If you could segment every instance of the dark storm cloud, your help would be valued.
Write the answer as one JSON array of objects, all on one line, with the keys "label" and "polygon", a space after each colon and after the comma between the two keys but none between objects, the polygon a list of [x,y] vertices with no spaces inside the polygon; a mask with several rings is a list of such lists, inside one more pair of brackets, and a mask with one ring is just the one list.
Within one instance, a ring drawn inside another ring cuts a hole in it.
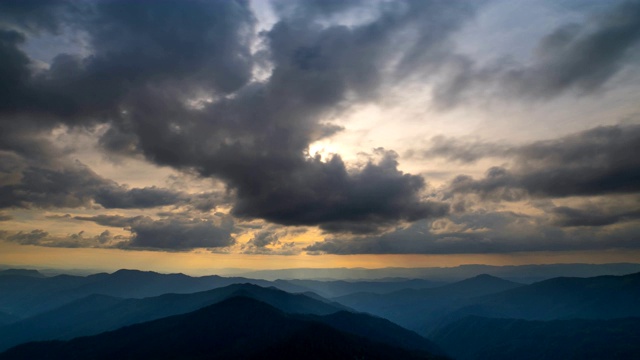
[{"label": "dark storm cloud", "polygon": [[[52,22],[65,21],[76,30],[86,32],[89,36],[92,55],[83,58],[73,54],[59,54],[53,61],[49,70],[38,74],[29,74],[29,61],[18,46],[26,34],[4,32],[3,69],[14,71],[10,85],[15,94],[0,101],[0,110],[7,112],[25,112],[59,116],[58,120],[69,123],[95,121],[116,120],[120,113],[122,103],[129,93],[150,86],[160,86],[167,90],[170,86],[175,94],[204,90],[226,93],[235,90],[247,82],[251,75],[251,58],[248,48],[255,20],[244,1],[191,1],[187,2],[164,0],[156,3],[120,1],[105,1],[81,4],[82,10],[60,14],[42,11],[52,18]],[[48,6],[46,2],[34,2],[31,7]]]},{"label": "dark storm cloud", "polygon": [[622,211],[618,209],[617,211],[607,211],[596,207],[584,208],[575,208],[564,206],[552,209],[552,213],[555,217],[554,222],[559,226],[567,227],[584,226],[605,226],[640,219],[640,210],[636,210]]},{"label": "dark storm cloud", "polygon": [[3,0],[0,4],[0,25],[11,26],[32,32],[44,31],[55,32],[59,30],[60,22],[60,18],[65,10],[69,11],[72,5],[72,1],[62,0],[30,0],[26,1],[20,0]]},{"label": "dark storm cloud", "polygon": [[255,186],[266,189],[255,195],[240,193],[234,211],[237,216],[261,217],[272,222],[288,225],[313,225],[319,223],[325,231],[371,232],[398,220],[411,221],[432,216],[444,216],[449,208],[444,204],[420,200],[417,195],[425,186],[424,180],[418,176],[403,173],[397,169],[396,153],[384,152],[381,161],[377,163],[369,163],[356,174],[349,174],[340,158],[335,157],[325,164],[317,159],[306,161],[305,166],[295,170],[288,177],[265,179]]},{"label": "dark storm cloud", "polygon": [[[334,15],[355,9],[367,2],[300,2],[288,5],[276,24],[257,38],[254,29],[255,19],[244,1],[163,1],[154,3],[119,1],[85,3],[55,19],[87,35],[90,55],[59,54],[48,69],[32,72],[30,61],[20,47],[27,33],[4,31],[2,66],[6,71],[6,96],[0,100],[0,109],[4,114],[0,125],[7,139],[29,139],[62,123],[74,127],[107,122],[110,128],[99,141],[108,151],[126,155],[142,154],[150,161],[224,180],[236,199],[232,214],[246,218],[259,218],[285,225],[319,225],[327,231],[362,233],[376,231],[393,223],[443,215],[448,211],[444,204],[425,201],[420,197],[425,185],[421,177],[400,172],[394,154],[388,151],[380,161],[350,170],[337,155],[325,162],[305,155],[308,145],[341,129],[324,121],[348,102],[376,100],[385,79],[404,77],[416,70],[435,68],[452,47],[450,36],[473,16],[476,5],[464,2],[406,0],[372,5],[371,18],[362,24],[347,26],[330,23]],[[158,206],[172,202],[174,195],[159,189],[112,190],[95,194],[80,187],[90,185],[75,180],[76,197],[39,201],[54,206],[85,203],[90,198],[106,207]],[[19,141],[3,139],[1,144],[7,151],[21,151],[28,147]],[[251,80],[252,70],[271,72],[265,81]],[[259,39],[263,49],[252,59],[251,47]],[[28,201],[9,191],[11,198],[4,202]]]},{"label": "dark storm cloud", "polygon": [[[597,127],[596,128],[554,140],[537,142],[529,145],[511,148],[504,154],[513,158],[513,164],[510,168],[494,167],[488,170],[485,177],[477,180],[467,176],[459,176],[450,184],[450,190],[455,193],[476,193],[486,198],[509,200],[517,200],[528,194],[537,197],[559,197],[635,193],[640,191],[640,158],[636,154],[640,153],[640,125]],[[449,156],[455,156],[453,151]]]},{"label": "dark storm cloud", "polygon": [[213,248],[226,247],[234,244],[235,240],[231,235],[234,223],[215,218],[192,218],[176,215],[158,219],[152,219],[146,216],[127,217],[116,215],[100,215],[89,217],[76,215],[75,220],[89,221],[105,226],[124,228],[132,233],[131,237],[127,240],[120,242],[115,246],[125,249],[146,249],[159,250],[182,251],[197,248]]},{"label": "dark storm cloud", "polygon": [[471,254],[504,253],[536,251],[559,251],[600,250],[617,248],[626,249],[638,249],[640,245],[636,240],[639,234],[637,227],[633,226],[599,231],[591,229],[576,231],[565,231],[549,224],[547,219],[521,215],[509,212],[477,212],[453,217],[447,221],[453,224],[436,226],[436,222],[417,222],[406,228],[378,236],[367,236],[353,237],[335,236],[313,244],[304,249],[311,254],[336,254],[340,255],[359,254]]},{"label": "dark storm cloud", "polygon": [[18,243],[22,245],[38,245],[50,234],[43,230],[37,229],[30,232],[19,232],[9,236],[8,232],[4,232],[0,233],[3,240]]},{"label": "dark storm cloud", "polygon": [[193,205],[198,206],[200,210],[207,211],[216,206],[206,201],[207,195],[213,198],[214,194],[201,194],[189,195],[171,190],[156,187],[134,188],[128,188],[101,177],[79,162],[72,163],[51,160],[50,164],[41,164],[31,163],[14,154],[0,152],[0,159],[4,165],[0,165],[0,208],[9,208],[13,207],[26,208],[65,208],[88,207],[98,204],[105,208],[133,209],[138,208],[150,208],[169,205]]},{"label": "dark storm cloud", "polygon": [[300,247],[295,244],[295,242],[287,242],[281,241],[281,238],[291,233],[298,233],[301,231],[290,231],[273,225],[265,227],[261,230],[256,232],[250,240],[240,246],[241,253],[246,254],[279,255],[295,255],[300,253],[301,251]]},{"label": "dark storm cloud", "polygon": [[279,240],[278,236],[274,233],[270,231],[260,231],[255,234],[253,238],[248,242],[255,247],[261,247],[261,248],[265,247],[269,245],[276,244]]},{"label": "dark storm cloud", "polygon": [[123,227],[121,228],[129,227],[138,222],[143,221],[151,219],[143,216],[127,217],[119,215],[97,215],[95,216],[76,216],[72,218],[83,221],[90,221],[103,226],[116,227]]},{"label": "dark storm cloud", "polygon": [[195,248],[213,248],[230,246],[234,244],[235,240],[231,237],[228,229],[224,229],[217,226],[210,220],[193,219],[189,220],[179,219],[163,219],[151,221],[147,219],[131,224],[132,236],[130,240],[121,244],[120,247],[124,248],[139,249],[182,250],[189,250]]},{"label": "dark storm cloud", "polygon": [[11,242],[23,245],[29,245],[49,247],[68,248],[101,247],[111,247],[113,242],[118,243],[125,239],[121,236],[114,236],[107,230],[95,236],[87,236],[84,231],[64,236],[53,236],[43,230],[37,229],[29,232],[25,232],[21,231],[16,233],[10,233],[6,231],[0,231],[0,240]]},{"label": "dark storm cloud", "polygon": [[434,100],[440,107],[447,108],[478,98],[481,94],[505,96],[509,98],[531,98],[552,99],[565,92],[572,91],[580,95],[590,94],[602,89],[604,84],[627,65],[638,63],[638,43],[640,39],[640,1],[630,0],[611,4],[604,13],[598,6],[599,13],[592,14],[582,23],[564,24],[553,30],[539,42],[529,63],[525,65],[502,59],[491,65],[479,66],[470,58],[460,55],[448,58],[448,78],[439,84],[434,93]]},{"label": "dark storm cloud", "polygon": [[186,202],[186,195],[172,190],[153,187],[138,188],[130,189],[115,186],[113,187],[99,190],[95,196],[95,201],[99,204],[106,208],[119,208],[123,209],[134,208],[150,208],[167,205],[175,205]]}]

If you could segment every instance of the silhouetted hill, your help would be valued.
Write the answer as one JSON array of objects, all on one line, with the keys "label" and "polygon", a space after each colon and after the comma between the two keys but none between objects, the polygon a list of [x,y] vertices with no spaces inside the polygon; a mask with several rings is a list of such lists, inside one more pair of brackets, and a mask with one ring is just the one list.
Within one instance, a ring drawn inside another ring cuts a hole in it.
[{"label": "silhouetted hill", "polygon": [[427,354],[413,353],[342,332],[327,325],[298,316],[284,313],[264,303],[245,297],[234,297],[191,313],[174,316],[132,326],[90,337],[84,337],[65,342],[56,341],[24,344],[0,354],[1,360],[18,359],[125,359],[252,359],[354,359],[358,358],[377,359],[409,359],[430,358]]},{"label": "silhouetted hill", "polygon": [[359,293],[335,298],[335,300],[352,308],[386,318],[410,329],[424,331],[424,324],[435,321],[460,306],[468,303],[470,299],[523,286],[524,285],[487,275],[479,275],[472,278],[430,289],[407,289],[386,294]]},{"label": "silhouetted hill", "polygon": [[[163,274],[133,270],[120,270],[111,274],[102,273],[86,276],[77,276],[61,275],[47,278],[19,275],[7,275],[0,277],[0,311],[20,317],[27,317],[50,310],[70,302],[93,294],[97,294],[128,298],[141,298],[161,295],[168,293],[190,293],[208,290],[238,283],[251,283],[263,286],[270,286],[274,284],[264,280],[256,280],[234,277],[222,277],[216,276],[192,277],[182,274]],[[296,292],[309,291],[307,289],[283,282],[277,286],[285,291]]]},{"label": "silhouetted hill", "polygon": [[0,312],[0,327],[7,324],[14,322],[19,320],[19,319],[12,315]]},{"label": "silhouetted hill", "polygon": [[5,270],[0,270],[0,276],[10,275],[27,276],[36,277],[41,278],[46,276],[36,270],[22,269],[7,269]]},{"label": "silhouetted hill", "polygon": [[366,281],[345,281],[341,280],[331,281],[307,280],[276,280],[273,284],[287,283],[306,288],[323,296],[328,297],[337,297],[355,293],[364,292],[383,294],[405,289],[418,289],[431,288],[443,285],[444,283],[421,279],[398,279],[390,280]]},{"label": "silhouetted hill", "polygon": [[406,349],[419,350],[434,354],[445,354],[442,350],[432,342],[412,331],[406,329],[386,319],[381,318],[362,313],[356,313],[344,311],[322,316],[309,316],[308,318],[324,323],[332,327],[350,334],[359,335],[372,340],[389,345],[400,347]]},{"label": "silhouetted hill", "polygon": [[428,279],[434,281],[441,281],[448,282],[457,281],[475,276],[479,274],[486,274],[522,283],[531,283],[557,277],[591,277],[605,275],[624,275],[640,271],[640,263],[578,264],[544,264],[528,265],[498,266],[475,264],[462,265],[454,267],[403,268],[393,267],[375,269],[355,268],[302,268],[252,271],[239,274],[245,277],[270,280],[283,279],[310,279],[327,280],[348,279],[355,280],[393,278]]},{"label": "silhouetted hill", "polygon": [[602,276],[590,278],[556,278],[513,289],[477,300],[475,304],[460,308],[454,315],[458,317],[469,314],[491,317],[516,318],[534,320],[545,320],[578,318],[591,319],[608,319],[625,317],[640,316],[640,307],[637,302],[640,297],[640,273],[621,276]]},{"label": "silhouetted hill", "polygon": [[188,294],[169,294],[141,299],[125,299],[102,295],[92,295],[75,301],[50,311],[0,328],[0,351],[21,343],[37,340],[68,339],[79,336],[96,334],[124,326],[178,314],[190,312],[221,301],[233,296],[241,295],[259,300],[288,313],[324,315],[348,309],[340,304],[332,303],[325,299],[320,300],[300,294],[291,294],[275,288],[265,288],[250,284],[236,284],[203,292]]},{"label": "silhouetted hill", "polygon": [[609,320],[573,320],[531,321],[512,319],[493,319],[474,316],[470,316],[450,324],[435,333],[433,339],[451,355],[460,360],[490,359],[494,360],[529,359],[559,359],[640,359],[640,318],[629,318]]}]

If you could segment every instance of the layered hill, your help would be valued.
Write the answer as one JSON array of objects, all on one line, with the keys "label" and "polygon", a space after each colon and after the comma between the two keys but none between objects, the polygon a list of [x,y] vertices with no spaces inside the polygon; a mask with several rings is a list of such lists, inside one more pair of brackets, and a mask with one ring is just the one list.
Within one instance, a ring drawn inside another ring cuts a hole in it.
[{"label": "layered hill", "polygon": [[435,333],[433,339],[457,360],[548,359],[640,359],[640,318],[628,318],[608,320],[586,320],[582,319],[541,321],[531,321],[516,319],[497,319],[469,316],[449,324]]},{"label": "layered hill", "polygon": [[1,360],[46,358],[51,360],[76,358],[81,359],[183,359],[187,360],[206,359],[264,359],[268,358],[291,359],[297,358],[314,359],[355,359],[359,358],[374,359],[429,359],[437,356],[417,350],[413,351],[380,343],[361,336],[350,334],[301,315],[287,314],[265,303],[239,295],[193,312],[134,325],[94,336],[77,338],[69,341],[56,341],[29,343],[15,347],[0,355]]},{"label": "layered hill", "polygon": [[309,289],[282,282],[277,285],[265,280],[256,280],[234,277],[207,276],[199,277],[192,277],[182,274],[163,274],[133,270],[120,270],[111,274],[103,273],[86,276],[78,276],[62,275],[47,277],[28,275],[22,272],[14,271],[0,277],[0,312],[5,312],[19,318],[26,318],[53,309],[77,299],[96,294],[127,298],[141,298],[161,295],[168,293],[190,293],[203,291],[239,283],[251,283],[262,286],[276,286],[283,290],[291,292],[303,292]]},{"label": "layered hill", "polygon": [[250,284],[235,284],[221,288],[190,294],[170,294],[140,299],[125,299],[102,295],[90,295],[49,311],[5,326],[0,326],[0,351],[27,341],[58,339],[70,339],[77,336],[92,335],[137,323],[190,312],[221,301],[233,296],[243,295],[257,299],[288,313],[324,315],[347,309],[343,306],[321,298],[313,298],[300,294],[292,294],[273,288],[265,288]]},{"label": "layered hill", "polygon": [[407,289],[385,294],[360,293],[334,298],[338,302],[358,310],[387,318],[401,325],[413,330],[422,330],[425,324],[434,322],[459,307],[468,304],[469,299],[520,287],[524,285],[488,275],[479,275],[472,278],[438,287],[425,289]]},{"label": "layered hill", "polygon": [[309,319],[327,324],[346,332],[368,337],[384,343],[391,344],[409,349],[429,351],[435,353],[439,352],[438,347],[426,339],[387,320],[350,312],[348,308],[317,296],[312,297],[302,294],[291,294],[273,287],[265,288],[250,284],[238,284],[194,294],[171,294],[141,299],[124,299],[100,295],[92,295],[48,312],[0,328],[0,351],[25,342],[39,340],[70,339],[79,336],[92,335],[129,325],[174,315],[187,313],[225,300],[231,297],[242,296],[255,299],[289,314],[303,314],[317,317]]}]

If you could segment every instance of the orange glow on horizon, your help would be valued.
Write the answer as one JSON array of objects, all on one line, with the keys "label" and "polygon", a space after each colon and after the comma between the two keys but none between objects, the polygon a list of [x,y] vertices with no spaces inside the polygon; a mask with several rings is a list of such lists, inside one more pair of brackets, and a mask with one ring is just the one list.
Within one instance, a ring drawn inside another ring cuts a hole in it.
[{"label": "orange glow on horizon", "polygon": [[275,255],[218,254],[202,250],[190,252],[131,251],[112,249],[80,248],[51,248],[4,243],[0,243],[0,264],[15,267],[25,266],[46,269],[86,269],[98,271],[113,271],[123,268],[155,271],[168,273],[179,272],[194,275],[219,274],[231,274],[233,269],[260,270],[264,269],[361,267],[366,268],[401,267],[452,267],[467,264],[510,265],[565,263],[590,263],[637,262],[640,257],[640,250],[583,251],[577,252],[546,252],[499,254],[407,255],[390,254],[382,255],[308,255],[304,254],[288,256]]}]

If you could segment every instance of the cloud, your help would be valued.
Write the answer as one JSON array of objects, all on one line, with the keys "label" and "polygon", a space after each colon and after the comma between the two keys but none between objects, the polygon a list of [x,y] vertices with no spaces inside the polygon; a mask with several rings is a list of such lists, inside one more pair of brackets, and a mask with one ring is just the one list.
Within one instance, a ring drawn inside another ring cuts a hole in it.
[{"label": "cloud", "polygon": [[21,231],[16,233],[12,233],[5,231],[0,231],[0,240],[17,243],[23,245],[28,245],[48,247],[69,248],[87,248],[85,247],[102,248],[110,247],[125,239],[121,236],[114,236],[107,230],[95,236],[86,236],[84,231],[63,236],[54,236],[43,230],[36,229],[29,232],[25,232]]},{"label": "cloud", "polygon": [[381,235],[349,237],[339,236],[330,237],[304,248],[311,255],[324,254],[348,255],[353,254],[472,254],[505,253],[540,251],[568,251],[616,249],[637,249],[640,245],[636,240],[639,232],[635,224],[622,227],[602,229],[585,228],[563,229],[550,224],[547,218],[529,216],[506,211],[496,212],[478,211],[449,217],[451,224],[445,227],[430,221],[419,221],[407,227]]},{"label": "cloud", "polygon": [[[54,58],[48,71],[29,76],[29,60],[17,46],[24,36],[14,31],[3,36],[8,39],[6,50],[13,56],[3,58],[3,68],[21,73],[9,85],[18,92],[0,102],[0,109],[58,116],[58,121],[69,123],[93,121],[86,117],[100,114],[110,120],[117,120],[122,102],[131,90],[155,84],[168,89],[169,84],[177,93],[204,89],[225,93],[236,90],[251,78],[250,44],[255,20],[245,1],[191,1],[187,3],[173,0],[163,0],[152,7],[145,3],[119,1],[85,2],[62,8],[55,12],[47,10],[55,5],[47,2],[32,2],[27,6],[21,6],[23,14],[42,14],[38,22],[63,23],[77,32],[83,32],[88,36],[91,55],[83,58],[75,54],[60,54]],[[28,19],[13,11],[13,19]],[[7,62],[13,66],[6,68]]]},{"label": "cloud", "polygon": [[227,219],[218,217],[204,218],[192,218],[176,214],[172,216],[159,219],[152,219],[146,216],[127,217],[116,215],[76,216],[75,220],[91,221],[103,226],[120,227],[131,232],[131,238],[116,244],[117,248],[130,249],[144,249],[155,250],[184,251],[199,248],[217,248],[230,246],[234,244],[236,240],[230,235],[234,224]]},{"label": "cloud", "polygon": [[[445,215],[448,205],[423,199],[425,181],[419,176],[400,172],[394,152],[382,152],[381,159],[358,168],[349,166],[337,155],[325,161],[307,155],[310,143],[340,131],[340,127],[326,122],[328,117],[353,103],[376,101],[387,83],[433,67],[454,47],[450,37],[473,15],[478,5],[464,2],[418,1],[371,4],[368,19],[351,25],[341,24],[340,14],[363,6],[364,2],[330,4],[301,2],[290,5],[294,10],[281,9],[275,26],[259,35],[255,31],[256,20],[245,1],[164,1],[160,4],[113,1],[81,4],[50,13],[52,23],[63,23],[70,31],[85,34],[88,54],[57,54],[48,68],[36,72],[21,45],[31,35],[19,29],[4,32],[2,68],[6,70],[6,96],[0,99],[1,148],[29,159],[40,157],[40,167],[26,166],[22,182],[4,190],[3,206],[77,207],[96,202],[106,208],[145,208],[181,203],[187,195],[156,188],[129,189],[114,185],[105,187],[99,180],[69,167],[55,171],[41,164],[52,161],[46,150],[31,146],[60,124],[74,128],[108,124],[108,128],[99,141],[106,151],[128,156],[143,156],[150,162],[223,180],[234,197],[232,214],[242,218],[257,218],[284,225],[316,225],[328,232],[366,233],[380,231],[392,224]],[[32,191],[48,177],[57,179],[46,193]],[[253,78],[256,71],[268,74],[262,78]],[[68,186],[59,185],[73,175]]]},{"label": "cloud", "polygon": [[30,1],[10,0],[0,2],[0,24],[13,26],[31,32],[47,31],[51,32],[55,32],[59,31],[60,23],[60,17],[64,11],[71,11],[73,2],[65,0],[34,0]]},{"label": "cloud", "polygon": [[625,65],[625,57],[629,51],[640,39],[640,2],[632,0],[617,5],[609,12],[596,17],[592,23],[563,25],[541,40],[536,53],[536,63],[528,68],[511,70],[506,75],[506,81],[511,83],[521,92],[541,97],[550,98],[566,90],[571,89],[586,93],[597,90]]},{"label": "cloud", "polygon": [[[525,195],[553,198],[575,196],[589,196],[609,194],[628,194],[640,192],[640,158],[634,155],[640,151],[640,125],[617,125],[599,127],[554,140],[542,141],[509,149],[504,155],[513,158],[513,164],[510,168],[494,167],[488,170],[485,178],[477,179],[462,175],[454,179],[449,186],[452,193],[475,193],[487,198],[510,201],[522,199]],[[456,152],[450,152],[451,157]]]},{"label": "cloud", "polygon": [[604,197],[596,201],[589,201],[583,204],[577,204],[573,206],[557,206],[547,210],[551,216],[552,224],[563,227],[600,227],[619,224],[624,224],[636,221],[640,218],[640,212],[638,205],[640,202],[640,198],[637,196],[622,195],[617,197]]},{"label": "cloud", "polygon": [[[540,43],[529,64],[499,63],[484,67],[456,51],[455,36],[474,16],[483,2],[426,0],[384,1],[282,1],[275,4],[277,18],[272,27],[257,34],[256,19],[247,1],[191,1],[163,0],[155,3],[115,1],[87,2],[4,2],[0,8],[0,74],[0,208],[36,208],[151,209],[168,206],[189,208],[189,214],[174,214],[175,209],[158,209],[158,217],[101,215],[74,218],[129,230],[132,236],[116,242],[126,249],[187,250],[199,247],[221,249],[235,245],[233,216],[243,220],[259,219],[284,226],[318,226],[329,238],[308,248],[310,252],[420,253],[499,252],[571,248],[567,231],[579,231],[581,222],[625,226],[636,218],[633,213],[603,211],[590,219],[581,207],[557,207],[545,220],[509,213],[479,214],[458,198],[469,193],[494,201],[638,193],[640,128],[634,125],[596,128],[559,139],[522,146],[437,137],[421,156],[470,163],[489,157],[507,158],[512,163],[490,169],[483,179],[461,176],[451,182],[444,202],[428,193],[424,177],[402,171],[395,151],[374,148],[371,161],[361,164],[346,163],[338,154],[325,158],[309,155],[309,145],[344,130],[330,121],[354,105],[383,102],[388,89],[423,82],[434,87],[434,101],[449,107],[484,91],[515,94],[507,98],[542,99],[572,91],[595,93],[631,62],[640,35],[638,2],[628,1],[611,7],[608,12],[577,25],[565,25],[550,32]],[[214,178],[226,184],[226,196],[213,193],[192,194],[159,187],[131,188],[102,177],[51,142],[52,131],[90,130],[100,127],[98,142],[106,155],[129,156],[204,178]],[[53,54],[48,66],[37,66],[28,54],[30,41],[68,33],[83,37],[82,51]],[[247,252],[294,252],[299,250],[275,233],[257,232],[243,250]],[[13,234],[16,242],[62,244],[64,240],[39,233]],[[210,215],[222,198],[229,199],[230,215]],[[585,248],[601,248],[600,238],[586,234]],[[67,244],[96,244],[83,238]],[[511,229],[517,227],[529,229],[527,236]],[[554,248],[553,238],[567,239]],[[611,244],[629,245],[620,239]]]},{"label": "cloud", "polygon": [[509,155],[511,148],[509,145],[483,141],[479,139],[464,139],[450,138],[440,135],[430,139],[429,149],[423,150],[412,150],[408,153],[409,157],[430,159],[433,158],[443,158],[447,160],[463,163],[473,163],[481,159],[492,157],[504,157]]},{"label": "cloud", "polygon": [[217,195],[212,193],[196,194],[188,194],[181,192],[157,187],[131,188],[120,185],[113,181],[103,178],[81,163],[50,159],[42,163],[33,162],[12,153],[0,152],[0,158],[5,165],[0,167],[0,208],[64,208],[91,207],[97,204],[107,209],[141,209],[172,205],[190,205],[202,211],[208,211],[216,206],[212,200],[217,199]]},{"label": "cloud", "polygon": [[602,90],[607,81],[626,67],[636,63],[639,55],[637,46],[640,39],[640,3],[636,0],[628,0],[611,4],[606,10],[591,15],[581,23],[566,23],[556,28],[539,41],[532,57],[528,63],[522,64],[509,59],[498,59],[490,65],[478,65],[473,59],[461,54],[450,56],[447,62],[447,76],[438,86],[434,92],[434,100],[439,107],[448,108],[486,96],[498,96],[510,99],[552,99],[566,92],[571,92],[581,95],[594,94]]},{"label": "cloud", "polygon": [[240,246],[241,252],[245,254],[276,255],[298,255],[301,251],[300,247],[293,241],[287,242],[281,241],[281,239],[290,233],[285,229],[276,229],[272,227],[258,231],[257,231],[249,241]]},{"label": "cloud", "polygon": [[258,231],[254,236],[248,243],[253,246],[263,248],[269,245],[278,243],[279,239],[278,235],[270,231]]},{"label": "cloud", "polygon": [[436,202],[423,201],[417,196],[426,184],[421,177],[403,173],[397,169],[396,154],[380,150],[382,157],[379,163],[369,163],[357,172],[350,175],[341,159],[336,156],[324,163],[317,159],[308,160],[306,165],[295,172],[282,178],[266,179],[255,185],[259,191],[247,194],[240,192],[233,213],[237,216],[261,217],[272,222],[288,225],[314,225],[319,223],[321,228],[327,231],[371,232],[396,221],[413,221],[427,217],[437,217],[445,215],[448,210],[448,205]]},{"label": "cloud", "polygon": [[621,222],[634,220],[640,218],[640,211],[634,211],[610,214],[596,213],[586,210],[567,207],[558,207],[553,210],[553,213],[558,216],[557,221],[558,225],[567,227],[574,226],[601,226],[615,224]]}]

